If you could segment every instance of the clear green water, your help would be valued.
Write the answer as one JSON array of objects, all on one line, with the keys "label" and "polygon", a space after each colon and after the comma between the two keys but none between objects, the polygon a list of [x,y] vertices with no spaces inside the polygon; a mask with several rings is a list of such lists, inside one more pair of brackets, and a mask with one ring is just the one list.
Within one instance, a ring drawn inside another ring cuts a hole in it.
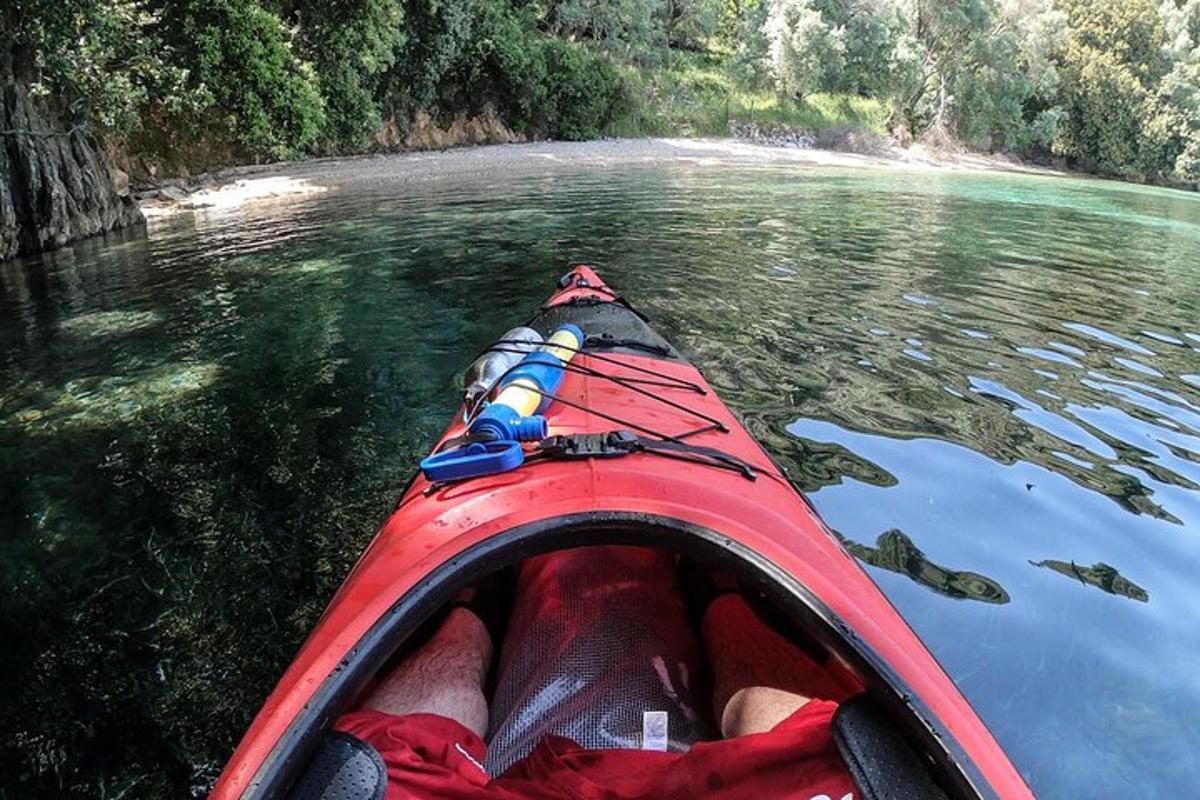
[{"label": "clear green water", "polygon": [[1095,181],[812,167],[646,166],[555,172],[514,182],[482,178],[395,185],[383,181],[282,206],[175,220],[141,234],[87,242],[39,261],[0,265],[0,726],[0,796],[174,797],[201,794],[455,405],[455,373],[494,336],[535,308],[568,261],[592,262],[700,366],[749,426],[790,469],[973,702],[1038,793],[1045,797],[1190,796],[1200,779],[1200,378],[1200,198]]}]

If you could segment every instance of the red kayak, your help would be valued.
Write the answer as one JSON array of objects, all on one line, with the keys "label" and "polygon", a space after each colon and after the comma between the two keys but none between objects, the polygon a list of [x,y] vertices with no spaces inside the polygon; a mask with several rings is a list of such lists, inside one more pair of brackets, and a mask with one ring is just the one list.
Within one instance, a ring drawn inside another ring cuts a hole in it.
[{"label": "red kayak", "polygon": [[[558,289],[527,325],[545,338],[559,360],[543,355],[534,370],[558,370],[552,392],[522,363],[531,380],[502,379],[497,386],[522,384],[542,397],[542,415],[513,418],[513,440],[498,440],[474,407],[457,416],[350,574],[256,717],[220,777],[213,798],[284,797],[313,761],[334,720],[347,711],[394,654],[460,590],[485,576],[541,553],[586,545],[631,544],[663,549],[734,573],[825,651],[830,668],[862,688],[850,703],[837,742],[864,797],[944,796],[955,798],[1025,798],[1033,795],[992,735],[929,651],[779,468],[719,399],[700,373],[587,267],[577,265],[559,281]],[[569,329],[579,337],[574,346],[566,343],[556,332]],[[509,408],[493,395],[492,410]]]}]

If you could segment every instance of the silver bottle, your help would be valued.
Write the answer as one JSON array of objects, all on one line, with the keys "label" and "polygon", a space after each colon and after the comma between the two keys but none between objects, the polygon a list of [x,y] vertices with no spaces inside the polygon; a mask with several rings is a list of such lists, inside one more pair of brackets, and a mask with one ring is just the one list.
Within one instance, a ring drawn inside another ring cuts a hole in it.
[{"label": "silver bottle", "polygon": [[522,326],[509,330],[492,347],[469,366],[464,374],[463,405],[463,416],[466,421],[469,415],[478,410],[476,406],[492,390],[499,379],[528,353],[537,348],[543,341],[542,337],[536,330]]}]

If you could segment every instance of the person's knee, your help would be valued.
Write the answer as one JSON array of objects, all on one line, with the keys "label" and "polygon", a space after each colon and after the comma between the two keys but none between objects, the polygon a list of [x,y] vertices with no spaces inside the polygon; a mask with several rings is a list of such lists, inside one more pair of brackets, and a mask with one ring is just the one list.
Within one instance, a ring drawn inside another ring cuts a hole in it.
[{"label": "person's knee", "polygon": [[428,713],[435,713],[455,720],[482,738],[486,734],[489,720],[489,711],[486,697],[477,685],[464,683],[460,684],[439,686],[427,699]]},{"label": "person's knee", "polygon": [[789,717],[809,700],[802,695],[767,686],[750,686],[739,689],[732,694],[721,713],[720,726],[722,735],[727,738],[768,731]]},{"label": "person's knee", "polygon": [[488,725],[488,707],[482,690],[491,660],[493,646],[485,627],[476,615],[467,609],[455,608],[448,615],[433,637],[405,660],[376,687],[364,702],[363,706],[397,716],[421,713],[438,715],[454,720],[482,736]]}]

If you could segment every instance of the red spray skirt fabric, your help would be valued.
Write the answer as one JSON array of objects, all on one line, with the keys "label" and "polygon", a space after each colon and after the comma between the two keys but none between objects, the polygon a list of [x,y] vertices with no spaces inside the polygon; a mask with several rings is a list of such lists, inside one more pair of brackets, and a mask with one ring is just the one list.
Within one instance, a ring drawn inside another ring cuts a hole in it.
[{"label": "red spray skirt fabric", "polygon": [[705,797],[720,800],[753,797],[790,798],[796,800],[853,800],[855,789],[833,742],[830,724],[837,703],[813,699],[769,732],[695,744],[686,754],[626,749],[585,750],[566,738],[550,736],[498,778],[491,781],[481,767],[487,748],[480,738],[455,721],[431,714],[395,716],[367,708],[341,717],[335,727],[369,742],[382,754],[390,779],[385,800],[478,800],[482,798],[556,800],[628,800]]}]

